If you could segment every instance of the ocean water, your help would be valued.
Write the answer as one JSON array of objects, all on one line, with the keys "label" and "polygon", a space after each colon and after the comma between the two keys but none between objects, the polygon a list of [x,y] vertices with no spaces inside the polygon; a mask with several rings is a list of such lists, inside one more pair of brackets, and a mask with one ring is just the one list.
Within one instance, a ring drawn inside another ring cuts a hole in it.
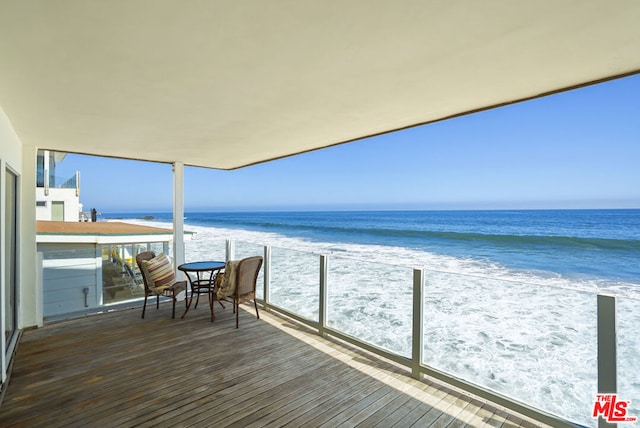
[{"label": "ocean water", "polygon": [[[185,229],[196,232],[194,240],[186,242],[186,261],[219,258],[224,254],[224,239],[237,239],[237,256],[259,252],[262,245],[272,245],[272,302],[309,318],[317,320],[318,254],[329,254],[329,325],[349,334],[402,355],[410,356],[412,268],[425,268],[425,345],[423,361],[431,366],[586,426],[597,425],[591,416],[597,385],[596,293],[618,296],[618,392],[622,399],[631,400],[630,415],[640,417],[640,241],[640,210],[516,210],[512,211],[426,211],[185,213]],[[107,214],[101,217],[164,225],[171,220],[171,213]],[[134,219],[145,215],[155,216],[152,222]]]},{"label": "ocean water", "polygon": [[[631,293],[636,292],[634,285],[640,284],[640,210],[516,210],[512,211],[395,211],[327,212],[195,213],[186,213],[185,225],[268,233],[305,242],[300,248],[313,248],[313,243],[334,243],[330,251],[349,252],[353,245],[378,245],[384,247],[410,249],[433,255],[449,256],[490,266],[499,266],[521,274],[529,274],[545,277],[563,277],[583,284],[597,285],[606,290],[628,286]],[[151,215],[159,222],[171,222],[171,214],[163,213],[121,214],[103,214],[103,219],[134,218]],[[389,263],[403,263],[406,261],[389,259]],[[424,268],[431,268],[426,261]],[[317,248],[326,249],[318,244]]]}]

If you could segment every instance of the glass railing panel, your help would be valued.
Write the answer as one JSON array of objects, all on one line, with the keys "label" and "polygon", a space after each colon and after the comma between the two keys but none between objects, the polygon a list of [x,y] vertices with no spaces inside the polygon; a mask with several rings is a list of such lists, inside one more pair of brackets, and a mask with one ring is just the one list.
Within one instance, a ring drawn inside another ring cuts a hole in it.
[{"label": "glass railing panel", "polygon": [[164,242],[156,242],[156,243],[122,244],[102,245],[102,303],[106,305],[144,298],[144,284],[140,270],[135,260],[135,256],[140,253],[148,251],[152,251],[156,254],[164,253],[171,259],[172,257],[171,246]]},{"label": "glass railing panel", "polygon": [[[264,257],[264,245],[243,241],[234,241],[234,260],[238,260],[249,257],[258,256]],[[256,298],[262,299],[264,294],[264,290],[263,286],[264,282],[264,263],[258,275],[256,286]]]},{"label": "glass railing panel", "polygon": [[[191,239],[185,239],[185,263],[201,261],[226,261],[226,239],[213,239],[200,237],[198,233]],[[202,241],[206,238],[206,242]]]},{"label": "glass railing panel", "polygon": [[158,243],[146,243],[137,245],[137,253],[147,251],[153,251],[157,255],[163,253],[167,255],[170,259],[173,259],[173,255],[172,246],[170,243],[156,242]]},{"label": "glass railing panel", "polygon": [[[618,297],[616,303],[617,309],[616,313],[617,317],[617,353],[618,363],[617,372],[618,394],[619,399],[631,402],[627,409],[627,416],[636,418],[640,422],[640,298],[622,297]],[[640,294],[640,290],[636,294]]]},{"label": "glass railing panel", "polygon": [[327,325],[355,338],[405,357],[411,357],[413,272],[410,268],[332,256],[328,261]]},{"label": "glass railing panel", "polygon": [[319,255],[305,252],[273,247],[271,251],[271,271],[270,302],[280,307],[312,321],[319,321],[319,293],[320,259]]},{"label": "glass railing panel", "polygon": [[37,180],[36,186],[39,187],[44,187],[44,170],[42,170],[38,169],[37,174],[36,180]]},{"label": "glass railing panel", "polygon": [[593,425],[591,399],[597,391],[597,297],[595,293],[480,277],[430,271],[425,271],[426,285],[424,296],[424,364],[542,410],[581,424]]},{"label": "glass railing panel", "polygon": [[73,176],[66,179],[66,180],[62,178],[57,178],[55,182],[60,183],[57,187],[59,188],[70,189],[75,189],[77,186],[77,177],[78,176],[74,175]]},{"label": "glass railing panel", "polygon": [[144,285],[140,271],[135,261],[135,256],[144,251],[165,252],[172,257],[167,243],[157,243],[100,245],[97,250],[93,245],[80,244],[60,246],[56,244],[38,244],[38,250],[43,253],[43,308],[44,317],[63,317],[67,314],[96,311],[101,307],[125,302],[141,300],[144,296]]},{"label": "glass railing panel", "polygon": [[96,271],[99,261],[94,247],[90,246],[68,246],[64,248],[55,244],[39,244],[38,248],[43,254],[42,274],[43,288],[43,314],[45,319],[57,316],[96,308],[100,305],[102,285],[97,279]]},{"label": "glass railing panel", "polygon": [[247,257],[260,256],[264,256],[264,245],[245,241],[234,241],[235,245],[234,246],[234,259],[239,260]]},{"label": "glass railing panel", "polygon": [[[108,305],[122,302],[134,299],[144,298],[144,285],[136,263],[132,263],[134,253],[131,245],[111,245],[102,247],[102,296],[104,305]],[[145,247],[139,249],[139,252],[146,251],[146,244]]]}]

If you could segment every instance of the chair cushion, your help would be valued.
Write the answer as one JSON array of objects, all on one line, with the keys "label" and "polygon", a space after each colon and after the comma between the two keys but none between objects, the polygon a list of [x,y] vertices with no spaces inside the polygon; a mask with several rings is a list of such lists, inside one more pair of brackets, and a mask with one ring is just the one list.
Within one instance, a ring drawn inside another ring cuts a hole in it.
[{"label": "chair cushion", "polygon": [[235,294],[236,287],[237,267],[240,261],[236,260],[237,261],[229,261],[226,263],[222,280],[218,286],[217,294],[216,295],[219,300],[225,297],[231,296]]},{"label": "chair cushion", "polygon": [[165,254],[161,253],[161,254],[149,260],[142,262],[149,275],[149,279],[154,283],[149,285],[151,289],[152,287],[154,291],[159,292],[167,288],[170,288],[175,281],[175,273],[169,259]]}]

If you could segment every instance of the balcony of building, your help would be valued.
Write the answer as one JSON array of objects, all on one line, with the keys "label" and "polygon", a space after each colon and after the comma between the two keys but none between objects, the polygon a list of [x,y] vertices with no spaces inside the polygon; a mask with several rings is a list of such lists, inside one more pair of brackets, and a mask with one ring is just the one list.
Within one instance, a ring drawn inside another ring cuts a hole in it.
[{"label": "balcony of building", "polygon": [[240,308],[240,329],[235,329],[235,318],[230,307],[216,309],[216,320],[211,324],[206,303],[190,310],[184,319],[171,319],[171,304],[162,304],[159,310],[148,306],[144,320],[140,316],[140,308],[110,312],[99,315],[49,324],[42,328],[23,332],[13,368],[9,387],[0,410],[0,426],[58,427],[77,426],[203,426],[273,427],[278,426],[483,426],[530,427],[542,424],[432,378],[413,379],[405,368],[342,342],[321,337],[295,321],[261,310],[258,321],[252,307]]}]

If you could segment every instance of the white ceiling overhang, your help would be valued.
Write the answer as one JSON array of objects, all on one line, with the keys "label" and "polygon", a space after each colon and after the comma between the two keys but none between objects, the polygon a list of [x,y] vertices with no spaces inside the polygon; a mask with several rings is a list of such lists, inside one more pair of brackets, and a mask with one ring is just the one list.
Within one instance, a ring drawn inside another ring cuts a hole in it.
[{"label": "white ceiling overhang", "polygon": [[0,0],[0,103],[22,142],[45,149],[231,169],[534,97],[640,71],[640,0],[465,0],[313,0],[211,0]]}]

